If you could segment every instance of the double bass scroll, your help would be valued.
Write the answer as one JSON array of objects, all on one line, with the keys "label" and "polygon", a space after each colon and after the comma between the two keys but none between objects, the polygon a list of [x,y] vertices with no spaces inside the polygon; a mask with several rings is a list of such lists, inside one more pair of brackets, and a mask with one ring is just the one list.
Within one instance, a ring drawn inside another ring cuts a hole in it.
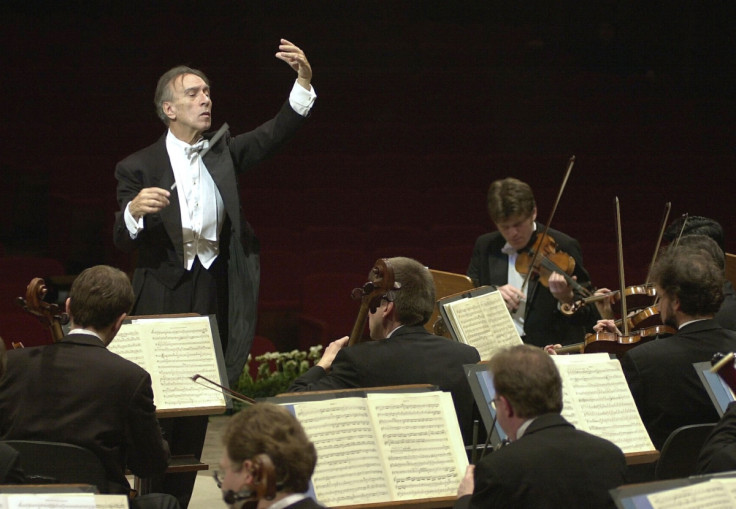
[{"label": "double bass scroll", "polygon": [[[43,299],[48,292],[44,279],[40,278],[33,278],[27,287],[25,298],[19,296],[16,300],[17,304],[30,314],[36,317],[41,323],[49,328],[53,342],[60,341],[64,336],[62,326],[68,324],[69,320],[68,314],[61,309],[58,305],[46,302]],[[17,348],[23,347],[22,343],[18,343],[14,342],[12,347]]]},{"label": "double bass scroll", "polygon": [[374,311],[380,304],[381,299],[385,298],[390,291],[396,291],[400,289],[401,284],[395,281],[393,269],[388,259],[384,258],[376,260],[370,272],[368,281],[362,287],[353,289],[351,295],[354,300],[361,300],[361,306],[348,342],[348,346],[351,346],[362,341],[362,337],[365,324],[369,310]]}]

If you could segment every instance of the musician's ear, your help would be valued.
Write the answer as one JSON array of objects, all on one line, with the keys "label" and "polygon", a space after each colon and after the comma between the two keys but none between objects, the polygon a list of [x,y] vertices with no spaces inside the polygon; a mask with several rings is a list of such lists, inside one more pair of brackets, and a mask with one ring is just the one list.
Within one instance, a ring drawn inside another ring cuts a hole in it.
[{"label": "musician's ear", "polygon": [[70,298],[67,298],[65,302],[65,309],[66,313],[70,315]]},{"label": "musician's ear", "polygon": [[252,486],[255,480],[254,473],[254,463],[250,460],[245,460],[241,468],[241,471],[243,475],[243,480],[248,487]]},{"label": "musician's ear", "polygon": [[533,222],[536,219],[537,215],[537,210],[536,206],[535,206],[532,211],[531,218]]},{"label": "musician's ear", "polygon": [[175,120],[176,118],[176,114],[173,102],[168,101],[164,101],[162,105],[162,110],[165,115],[171,120]]},{"label": "musician's ear", "polygon": [[502,412],[505,416],[510,417],[514,417],[515,413],[513,407],[509,401],[505,396],[499,395],[496,401],[496,407],[498,412]]}]

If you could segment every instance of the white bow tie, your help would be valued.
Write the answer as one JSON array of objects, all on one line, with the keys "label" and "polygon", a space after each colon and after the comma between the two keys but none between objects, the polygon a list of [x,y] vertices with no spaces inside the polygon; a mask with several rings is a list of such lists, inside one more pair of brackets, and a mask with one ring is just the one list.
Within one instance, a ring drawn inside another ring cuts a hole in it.
[{"label": "white bow tie", "polygon": [[209,148],[209,140],[203,139],[190,146],[185,147],[185,152],[187,157],[191,157],[194,153],[199,154],[203,150]]}]

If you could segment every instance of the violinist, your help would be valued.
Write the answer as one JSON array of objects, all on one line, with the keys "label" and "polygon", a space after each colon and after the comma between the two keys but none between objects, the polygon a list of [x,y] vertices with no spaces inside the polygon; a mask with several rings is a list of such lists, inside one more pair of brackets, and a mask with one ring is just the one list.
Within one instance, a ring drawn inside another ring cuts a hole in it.
[{"label": "violinist", "polygon": [[[671,243],[677,241],[678,245],[695,244],[710,253],[720,268],[725,271],[725,249],[723,228],[718,222],[712,219],[700,216],[687,216],[686,220],[681,218],[671,223],[665,231],[663,238]],[[724,285],[723,289],[724,299],[719,310],[714,317],[720,325],[731,330],[736,330],[736,291],[730,281],[724,278]],[[711,238],[713,242],[706,241],[703,237]]]},{"label": "violinist", "polygon": [[225,447],[219,463],[220,470],[215,472],[215,478],[223,494],[224,501],[232,508],[251,507],[261,509],[272,507],[282,509],[316,509],[324,507],[305,494],[309,487],[309,482],[317,461],[316,449],[307,436],[298,420],[283,407],[268,403],[260,403],[249,407],[236,414],[229,423],[222,438]]},{"label": "violinist", "polygon": [[473,364],[480,361],[478,351],[473,347],[430,334],[423,326],[431,317],[435,303],[434,279],[428,269],[418,261],[402,256],[387,259],[392,268],[398,288],[377,297],[369,309],[368,322],[371,340],[347,346],[348,337],[333,341],[326,349],[321,360],[295,381],[288,391],[293,392],[416,384],[431,384],[451,393],[465,444],[472,444],[473,397],[463,369],[463,364]]},{"label": "violinist", "polygon": [[[655,447],[660,449],[671,432],[684,425],[718,421],[718,415],[692,364],[709,361],[716,352],[732,351],[736,349],[736,332],[722,328],[714,318],[723,300],[723,272],[703,250],[689,245],[669,246],[652,266],[651,277],[660,300],[658,305],[663,323],[676,329],[676,334],[644,343],[627,351],[621,359],[622,367],[640,414]],[[603,320],[594,329],[617,332],[612,320]]]},{"label": "violinist", "polygon": [[469,466],[458,490],[458,498],[454,508],[512,507],[516,508],[615,507],[608,491],[626,483],[626,461],[623,453],[615,444],[577,429],[560,415],[562,408],[562,382],[555,363],[539,348],[529,345],[519,345],[497,352],[487,364],[493,375],[494,399],[498,422],[511,440],[510,444],[484,456],[476,466]]},{"label": "violinist", "polygon": [[577,240],[561,232],[550,228],[546,232],[553,242],[557,251],[566,254],[574,263],[573,272],[565,277],[553,271],[546,282],[534,275],[524,284],[525,277],[519,270],[517,261],[534,245],[544,227],[536,221],[537,209],[531,186],[513,177],[495,181],[490,186],[487,197],[488,212],[497,230],[480,236],[476,241],[467,274],[477,286],[486,285],[495,286],[502,295],[511,314],[519,334],[526,343],[544,347],[552,338],[555,343],[569,344],[583,341],[584,336],[600,317],[595,306],[589,306],[572,316],[566,316],[560,310],[560,304],[572,301],[577,290],[572,289],[571,281],[584,288],[590,286],[590,278],[583,264],[581,248]]}]

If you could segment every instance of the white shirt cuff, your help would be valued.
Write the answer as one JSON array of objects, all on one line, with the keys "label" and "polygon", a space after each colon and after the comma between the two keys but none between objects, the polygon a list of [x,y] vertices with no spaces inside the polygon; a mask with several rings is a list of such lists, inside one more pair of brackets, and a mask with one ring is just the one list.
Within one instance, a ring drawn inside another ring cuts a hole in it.
[{"label": "white shirt cuff", "polygon": [[302,116],[307,116],[312,107],[317,96],[313,86],[310,85],[310,90],[307,90],[303,87],[296,80],[289,96],[289,103],[293,110]]},{"label": "white shirt cuff", "polygon": [[136,221],[132,215],[130,211],[130,202],[128,202],[124,213],[124,217],[125,223],[130,235],[131,239],[135,239],[140,231],[144,229],[143,216]]}]

